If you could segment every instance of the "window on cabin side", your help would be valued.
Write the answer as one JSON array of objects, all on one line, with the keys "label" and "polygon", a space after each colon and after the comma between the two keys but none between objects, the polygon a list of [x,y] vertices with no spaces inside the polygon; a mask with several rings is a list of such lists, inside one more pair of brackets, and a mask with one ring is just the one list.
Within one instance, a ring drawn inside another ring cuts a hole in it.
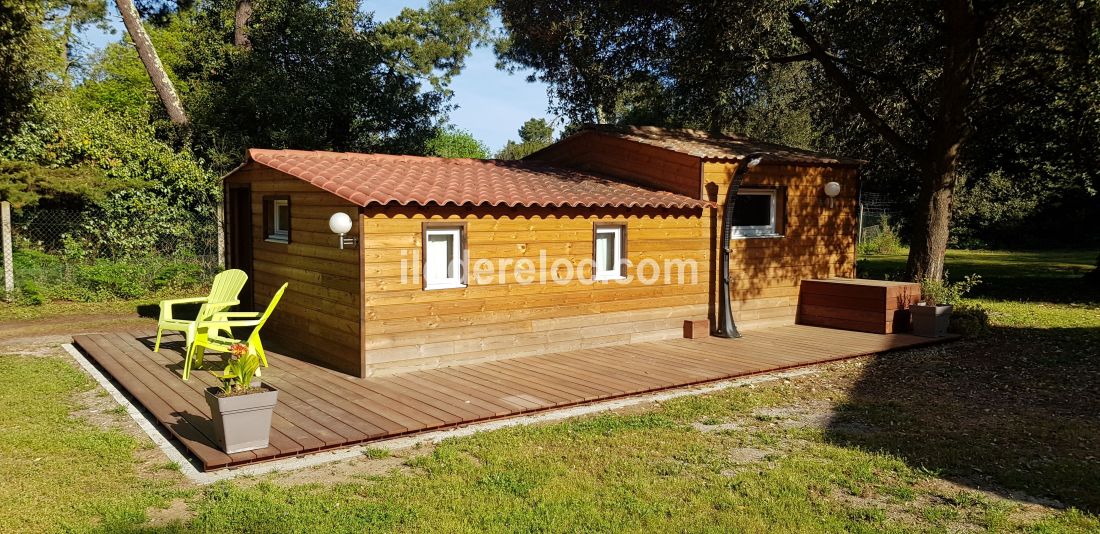
[{"label": "window on cabin side", "polygon": [[732,237],[739,237],[773,236],[778,235],[777,228],[777,191],[773,189],[763,190],[742,189],[738,193],[733,210],[733,216]]},{"label": "window on cabin side", "polygon": [[424,289],[439,289],[465,287],[465,233],[461,227],[427,227],[424,234]]},{"label": "window on cabin side", "polygon": [[624,227],[620,225],[599,226],[595,227],[594,246],[594,268],[593,279],[598,280],[622,279],[625,275],[624,248]]},{"label": "window on cabin side", "polygon": [[265,199],[264,205],[265,211],[265,240],[280,243],[289,243],[290,239],[290,205],[289,198],[285,197],[270,197]]}]

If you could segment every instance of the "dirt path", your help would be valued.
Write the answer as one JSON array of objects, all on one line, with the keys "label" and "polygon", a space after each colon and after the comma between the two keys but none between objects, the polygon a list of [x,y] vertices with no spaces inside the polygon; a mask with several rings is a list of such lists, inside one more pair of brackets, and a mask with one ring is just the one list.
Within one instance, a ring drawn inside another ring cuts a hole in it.
[{"label": "dirt path", "polygon": [[155,328],[155,320],[142,317],[135,313],[101,313],[97,314],[64,315],[30,320],[6,321],[0,322],[0,353],[13,354],[21,354],[34,353],[44,347],[56,347],[61,344],[71,342],[73,334],[118,331],[139,328]]}]

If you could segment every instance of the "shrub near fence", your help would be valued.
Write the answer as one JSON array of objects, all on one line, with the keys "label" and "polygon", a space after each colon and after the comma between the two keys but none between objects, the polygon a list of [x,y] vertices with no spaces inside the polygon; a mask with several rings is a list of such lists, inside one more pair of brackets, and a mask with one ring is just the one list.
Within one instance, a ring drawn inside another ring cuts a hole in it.
[{"label": "shrub near fence", "polygon": [[16,217],[13,225],[16,302],[23,304],[41,304],[52,300],[91,301],[139,298],[168,291],[197,290],[206,284],[218,269],[217,228],[215,222],[196,217],[191,220],[169,222],[175,225],[163,232],[152,233],[147,225],[103,224],[100,214],[59,210],[39,210],[21,213]]}]

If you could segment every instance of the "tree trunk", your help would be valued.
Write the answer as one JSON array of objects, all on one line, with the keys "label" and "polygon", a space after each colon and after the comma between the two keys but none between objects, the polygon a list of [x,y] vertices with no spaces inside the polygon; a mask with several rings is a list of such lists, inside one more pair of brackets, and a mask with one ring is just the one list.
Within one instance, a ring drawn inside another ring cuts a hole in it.
[{"label": "tree trunk", "polygon": [[957,168],[960,148],[969,132],[967,110],[979,46],[978,41],[982,24],[971,0],[944,0],[946,46],[941,84],[941,99],[939,109],[935,116],[931,138],[919,162],[922,170],[921,184],[907,265],[907,274],[914,282],[925,279],[942,280],[944,272],[944,260],[948,241],[952,198],[957,179]]},{"label": "tree trunk", "polygon": [[916,213],[912,221],[912,232],[907,267],[908,277],[914,281],[926,279],[940,280],[943,276],[945,255],[948,242],[952,199],[956,177],[953,158],[948,169],[932,167],[922,173]]},{"label": "tree trunk", "polygon": [[70,72],[71,66],[71,51],[73,7],[69,5],[69,10],[65,17],[63,22],[62,45],[62,83],[65,88],[71,87],[71,76]]},{"label": "tree trunk", "polygon": [[236,7],[234,21],[234,42],[235,46],[245,49],[251,49],[251,43],[248,34],[248,24],[253,12],[253,8],[251,0],[238,0]]},{"label": "tree trunk", "polygon": [[165,107],[172,122],[177,125],[187,125],[189,120],[182,106],[180,99],[159,58],[156,51],[143,26],[133,0],[115,0],[127,31],[133,41],[142,62],[160,99]]}]

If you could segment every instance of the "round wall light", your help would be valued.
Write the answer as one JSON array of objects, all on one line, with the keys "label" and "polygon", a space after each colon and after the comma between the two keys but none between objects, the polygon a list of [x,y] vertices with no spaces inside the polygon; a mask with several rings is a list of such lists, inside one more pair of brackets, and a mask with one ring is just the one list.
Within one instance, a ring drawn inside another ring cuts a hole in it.
[{"label": "round wall light", "polygon": [[824,184],[824,192],[827,198],[825,203],[831,208],[834,206],[834,200],[841,190],[841,185],[837,182],[831,181]]},{"label": "round wall light", "polygon": [[357,242],[356,238],[349,238],[344,236],[352,229],[353,222],[350,216],[343,212],[336,212],[330,216],[328,224],[331,231],[339,235],[339,248],[343,249],[348,246],[355,246]]}]

